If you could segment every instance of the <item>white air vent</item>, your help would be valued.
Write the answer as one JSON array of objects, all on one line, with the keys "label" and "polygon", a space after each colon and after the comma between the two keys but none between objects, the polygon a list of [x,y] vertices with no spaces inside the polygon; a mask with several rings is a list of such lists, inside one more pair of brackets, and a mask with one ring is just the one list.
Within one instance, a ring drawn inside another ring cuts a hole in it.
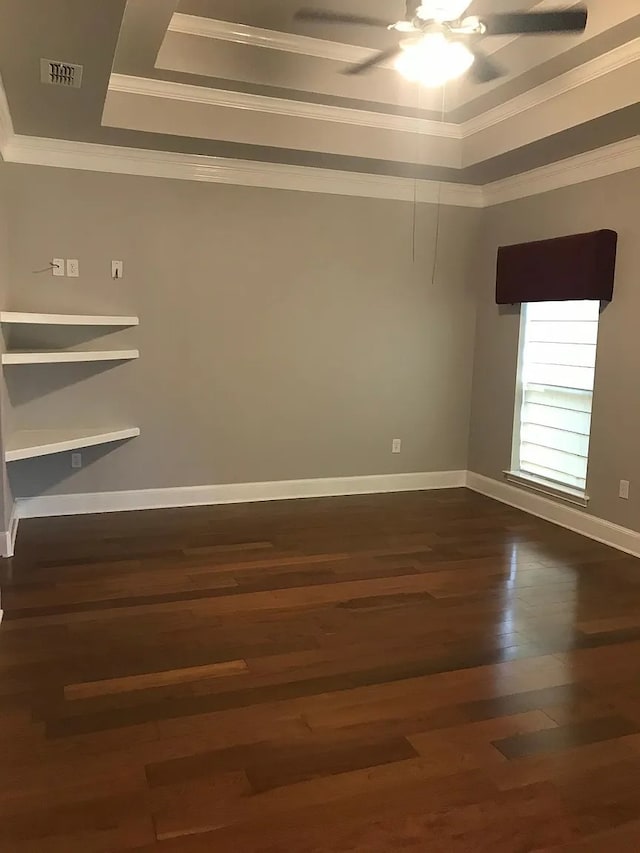
[{"label": "white air vent", "polygon": [[43,83],[72,88],[80,88],[82,80],[83,66],[75,64],[49,60],[45,59],[41,59],[41,82]]}]

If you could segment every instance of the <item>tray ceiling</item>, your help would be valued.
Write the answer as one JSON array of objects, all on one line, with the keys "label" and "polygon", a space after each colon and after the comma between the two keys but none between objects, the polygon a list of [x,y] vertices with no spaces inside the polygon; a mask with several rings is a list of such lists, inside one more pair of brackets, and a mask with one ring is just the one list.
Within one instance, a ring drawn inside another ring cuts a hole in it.
[{"label": "tray ceiling", "polygon": [[[491,84],[477,85],[463,79],[438,90],[422,89],[403,80],[391,65],[355,78],[340,73],[346,65],[395,42],[395,34],[358,27],[312,24],[293,21],[302,0],[108,0],[27,0],[1,0],[0,68],[16,134],[22,135],[379,174],[481,184],[514,175],[638,135],[640,124],[640,9],[637,0],[587,0],[589,23],[584,36],[486,38],[484,47],[508,73]],[[83,87],[78,90],[62,90],[40,84],[38,72],[41,57],[83,64]],[[306,5],[395,19],[403,16],[404,0],[316,0]],[[475,13],[562,6],[558,0],[533,4],[515,0],[477,0],[470,9]]]}]

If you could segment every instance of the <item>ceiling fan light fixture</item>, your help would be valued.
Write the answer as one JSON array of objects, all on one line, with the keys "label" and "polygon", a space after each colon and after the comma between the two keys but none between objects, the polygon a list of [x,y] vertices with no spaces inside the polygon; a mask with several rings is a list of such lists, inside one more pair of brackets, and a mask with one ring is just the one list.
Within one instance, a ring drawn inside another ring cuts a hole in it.
[{"label": "ceiling fan light fixture", "polygon": [[469,16],[460,21],[460,25],[456,26],[455,31],[457,34],[472,35],[482,35],[486,33],[487,29],[486,25],[476,16]]},{"label": "ceiling fan light fixture", "polygon": [[464,13],[470,5],[470,0],[426,0],[417,9],[416,14],[420,19],[429,21],[434,20],[440,23],[444,22],[455,21],[461,18]]},{"label": "ceiling fan light fixture", "polygon": [[462,42],[448,40],[442,33],[425,34],[421,39],[402,45],[402,51],[396,62],[396,68],[409,82],[417,82],[427,87],[437,87],[464,74],[474,62],[474,55]]},{"label": "ceiling fan light fixture", "polygon": [[415,31],[416,29],[411,21],[400,21],[390,25],[389,28],[391,30],[395,30],[402,33],[410,33]]}]

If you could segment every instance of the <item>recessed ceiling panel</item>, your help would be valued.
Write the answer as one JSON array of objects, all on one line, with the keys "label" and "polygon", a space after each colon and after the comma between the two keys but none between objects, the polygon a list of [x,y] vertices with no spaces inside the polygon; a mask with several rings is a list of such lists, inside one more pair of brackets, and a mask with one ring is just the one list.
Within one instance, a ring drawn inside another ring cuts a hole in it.
[{"label": "recessed ceiling panel", "polygon": [[[368,109],[367,104],[375,103],[415,110],[424,110],[434,113],[441,111],[442,95],[441,91],[425,90],[403,79],[393,67],[382,67],[363,75],[351,76],[344,73],[350,62],[346,60],[330,60],[288,51],[235,43],[207,37],[199,37],[169,31],[163,43],[156,64],[161,69],[213,78],[220,82],[227,79],[298,92],[306,92],[363,102],[362,107]],[[365,49],[365,56],[371,52]]]},{"label": "recessed ceiling panel", "polygon": [[[404,0],[95,0],[64,0],[64,14],[49,0],[2,0],[3,18],[0,33],[0,66],[16,134],[143,148],[395,175],[441,176],[447,180],[478,182],[541,166],[638,133],[634,123],[640,85],[640,0],[585,0],[590,20],[584,36],[484,39],[484,47],[505,70],[505,76],[492,84],[472,85],[463,79],[440,90],[419,90],[387,67],[357,78],[342,75],[346,63],[395,42],[399,36],[384,29],[306,23],[293,18],[300,5],[399,20],[404,14]],[[81,90],[40,84],[40,61],[44,56],[85,66]],[[477,14],[574,5],[564,0],[476,0],[468,10]],[[209,24],[227,36],[192,32],[170,25],[182,16]],[[118,90],[113,81],[126,77],[133,83]],[[271,44],[259,46],[265,32],[274,34]],[[235,27],[243,36],[237,39],[227,37]],[[443,101],[447,120],[441,122]]]}]

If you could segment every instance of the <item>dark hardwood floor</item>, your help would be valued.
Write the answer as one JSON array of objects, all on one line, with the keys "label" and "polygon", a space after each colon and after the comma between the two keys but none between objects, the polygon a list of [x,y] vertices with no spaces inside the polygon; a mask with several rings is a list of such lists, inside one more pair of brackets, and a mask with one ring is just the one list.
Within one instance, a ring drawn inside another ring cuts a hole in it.
[{"label": "dark hardwood floor", "polygon": [[0,849],[5,853],[89,853],[136,850],[145,853],[386,853],[416,851],[427,853],[638,852],[640,842],[640,561],[467,491],[443,491],[24,521],[20,526],[18,556],[0,568],[5,616],[0,631]]}]

